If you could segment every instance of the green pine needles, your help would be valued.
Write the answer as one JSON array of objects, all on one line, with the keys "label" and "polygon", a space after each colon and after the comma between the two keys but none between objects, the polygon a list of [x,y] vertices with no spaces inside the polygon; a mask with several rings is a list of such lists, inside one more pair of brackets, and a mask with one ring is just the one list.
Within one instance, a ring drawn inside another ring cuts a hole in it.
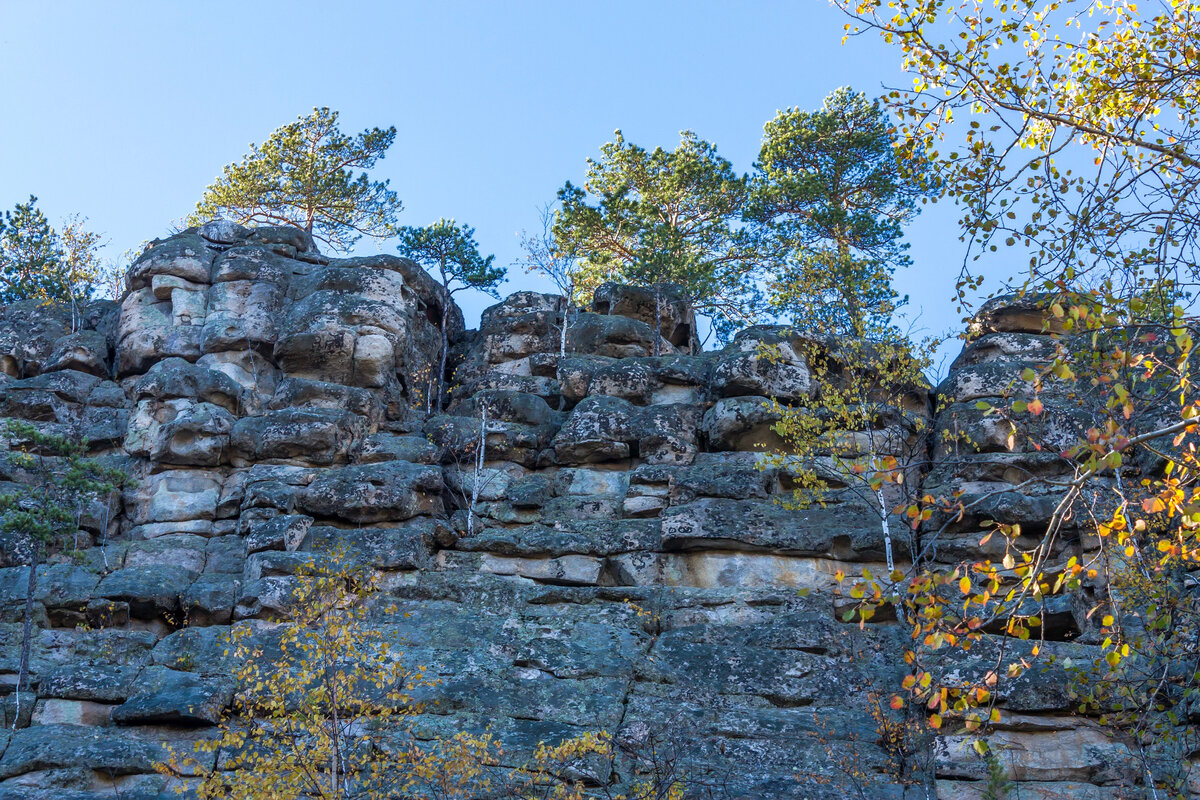
[{"label": "green pine needles", "polygon": [[31,195],[26,202],[17,204],[0,218],[0,303],[30,300],[38,300],[47,303],[69,303],[74,306],[90,297],[99,279],[101,267],[97,253],[101,236],[85,229],[80,217],[68,218],[61,230],[56,230],[37,206],[37,197]]},{"label": "green pine needles", "polygon": [[279,225],[300,228],[333,249],[346,253],[363,235],[380,239],[389,235],[402,205],[387,181],[372,180],[367,173],[383,158],[395,139],[396,127],[367,129],[352,137],[342,133],[338,126],[338,112],[327,108],[315,108],[313,112],[275,130],[261,146],[253,144],[240,163],[226,165],[220,178],[209,186],[187,222],[195,225],[216,217],[226,217],[245,225]]}]

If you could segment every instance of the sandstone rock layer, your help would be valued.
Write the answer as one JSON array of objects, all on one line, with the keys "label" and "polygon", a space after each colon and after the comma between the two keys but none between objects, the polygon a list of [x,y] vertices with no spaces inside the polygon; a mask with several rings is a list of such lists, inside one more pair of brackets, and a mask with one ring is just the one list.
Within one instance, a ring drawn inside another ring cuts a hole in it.
[{"label": "sandstone rock layer", "polygon": [[[566,356],[557,354],[563,299],[523,291],[485,312],[479,331],[464,331],[460,312],[452,307],[453,387],[448,412],[427,414],[431,368],[436,362],[443,292],[415,263],[391,256],[330,261],[297,231],[212,224],[156,243],[132,266],[122,302],[88,306],[78,331],[56,310],[22,304],[0,310],[0,414],[80,436],[134,478],[114,509],[84,518],[80,554],[39,567],[32,682],[35,696],[14,730],[0,731],[0,798],[172,797],[170,782],[152,769],[165,750],[208,735],[232,696],[220,637],[237,624],[268,638],[299,563],[337,546],[379,572],[392,607],[373,619],[437,680],[420,724],[428,736],[489,727],[512,752],[598,728],[629,737],[666,736],[691,774],[718,776],[731,798],[830,798],[856,795],[847,772],[867,776],[867,797],[925,797],[904,779],[923,762],[935,773],[938,798],[980,798],[984,767],[962,735],[925,739],[900,765],[869,710],[900,683],[906,628],[885,620],[860,627],[841,622],[833,574],[882,567],[878,515],[851,489],[833,493],[827,505],[791,512],[778,503],[791,493],[787,471],[761,463],[774,441],[768,399],[819,406],[821,398],[797,340],[783,328],[750,328],[721,351],[699,352],[691,313],[674,308],[656,332],[642,297],[610,285],[570,327]],[[1003,764],[1025,798],[1112,798],[1131,761],[1126,748],[1071,714],[1064,671],[1033,674],[1001,701]],[[938,415],[922,390],[905,411],[937,429],[956,424],[1003,450],[1002,436],[970,410],[977,399],[997,396],[1026,365],[1046,355],[1045,335],[1015,311],[969,344],[941,389],[950,402]],[[938,545],[948,559],[976,545],[981,519],[1032,520],[1048,513],[1042,498],[1000,493],[1038,455],[1012,452],[1013,474],[943,468],[946,456],[898,423],[916,477],[994,498]],[[27,571],[7,549],[0,578],[0,682],[14,683]],[[1088,625],[1084,609],[1059,608],[1056,648],[1084,659],[1096,648],[1074,641]],[[474,471],[472,446],[486,411],[484,468]],[[909,558],[910,540],[900,536],[897,557]],[[764,342],[782,357],[761,358]]]}]

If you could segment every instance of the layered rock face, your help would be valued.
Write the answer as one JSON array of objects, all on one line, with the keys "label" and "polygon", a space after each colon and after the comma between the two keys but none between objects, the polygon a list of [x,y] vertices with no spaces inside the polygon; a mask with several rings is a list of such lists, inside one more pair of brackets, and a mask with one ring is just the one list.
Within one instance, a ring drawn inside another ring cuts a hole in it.
[{"label": "layered rock face", "polygon": [[[882,618],[864,626],[842,623],[834,573],[883,572],[883,544],[873,502],[850,489],[833,491],[825,505],[788,511],[793,479],[761,458],[776,442],[768,398],[818,408],[822,401],[798,340],[781,328],[748,328],[723,350],[700,353],[691,314],[672,305],[660,329],[638,293],[608,285],[568,329],[566,356],[558,355],[563,298],[522,292],[485,311],[478,331],[463,331],[461,313],[451,309],[456,368],[448,412],[426,414],[430,368],[436,361],[443,293],[413,262],[389,256],[329,261],[301,233],[218,223],[156,243],[132,267],[122,303],[89,305],[75,333],[68,315],[31,305],[0,311],[0,414],[89,438],[95,450],[133,476],[118,505],[83,519],[78,552],[39,567],[31,700],[17,709],[10,693],[0,744],[0,798],[172,797],[172,784],[153,770],[166,751],[209,735],[233,695],[222,637],[235,625],[269,641],[300,565],[337,547],[378,572],[386,596],[372,620],[436,681],[415,724],[423,738],[490,728],[511,754],[595,729],[613,732],[632,749],[654,740],[678,757],[682,773],[712,781],[731,798],[927,797],[915,780],[934,775],[938,798],[982,798],[986,768],[962,734],[904,739],[880,722],[880,706],[903,678],[907,627]],[[1050,513],[1041,498],[994,491],[1015,484],[1037,454],[1011,453],[1012,474],[928,449],[919,427],[969,426],[991,450],[1004,450],[972,403],[999,394],[1024,367],[1047,354],[1039,320],[993,313],[940,388],[950,402],[938,413],[922,389],[894,416],[896,456],[912,464],[913,480],[995,497],[937,546],[951,560],[978,546],[981,519],[1036,520]],[[995,742],[1022,798],[1113,798],[1132,768],[1128,751],[1070,711],[1064,670],[1031,671],[1005,691]],[[15,684],[27,574],[7,542],[0,577],[0,679],[9,693]],[[1086,608],[1055,607],[1052,649],[1080,660],[1096,657],[1096,647],[1072,641],[1087,629]],[[630,779],[631,762],[617,758],[615,773],[592,777],[617,783]],[[473,467],[480,427],[487,439],[482,470]],[[910,537],[897,535],[897,558],[909,558]],[[986,668],[984,652],[963,662],[963,670]]]}]

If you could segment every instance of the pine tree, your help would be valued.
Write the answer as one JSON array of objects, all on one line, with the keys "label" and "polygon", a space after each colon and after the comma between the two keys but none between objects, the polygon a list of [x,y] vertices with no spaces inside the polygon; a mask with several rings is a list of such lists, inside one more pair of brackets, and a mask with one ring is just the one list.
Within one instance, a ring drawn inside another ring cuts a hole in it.
[{"label": "pine tree", "polygon": [[776,311],[790,315],[799,326],[836,334],[862,337],[890,325],[894,311],[903,303],[890,284],[895,270],[909,265],[901,228],[916,212],[916,203],[931,189],[919,158],[909,161],[899,157],[888,118],[878,103],[846,87],[831,93],[820,111],[785,110],[766,124],[747,215],[758,223],[765,249],[774,265],[772,301]]},{"label": "pine tree", "polygon": [[[563,251],[577,253],[583,260],[583,285],[593,286],[611,280],[651,289],[655,296],[657,333],[661,332],[664,295],[671,291],[713,319],[720,332],[751,319],[755,254],[739,222],[747,194],[747,178],[735,173],[730,162],[719,156],[714,145],[685,130],[678,147],[671,152],[658,147],[651,152],[627,142],[619,129],[613,141],[602,146],[600,160],[589,159],[587,177],[582,189],[568,181],[558,193],[561,206],[553,227],[556,242]],[[660,335],[654,336],[654,353],[658,356]]]},{"label": "pine tree", "polygon": [[49,303],[78,303],[90,296],[99,272],[99,263],[96,251],[100,244],[100,236],[84,228],[84,221],[77,216],[68,219],[61,232],[54,229],[37,205],[37,197],[31,195],[28,201],[18,204],[0,218],[0,304],[24,300],[38,300]]},{"label": "pine tree", "polygon": [[397,230],[396,234],[400,238],[399,251],[435,274],[443,288],[443,302],[441,320],[441,344],[438,375],[437,409],[443,408],[449,343],[448,338],[449,307],[452,295],[466,289],[474,289],[498,298],[496,287],[505,280],[506,269],[493,266],[494,255],[482,256],[474,237],[474,228],[464,224],[458,227],[453,219],[441,219],[432,225],[421,227],[406,226]]},{"label": "pine tree", "polygon": [[395,139],[396,128],[370,128],[353,137],[343,134],[338,127],[338,112],[318,107],[312,113],[275,130],[261,146],[253,144],[240,163],[225,166],[222,176],[209,186],[188,221],[193,225],[222,215],[244,224],[284,225],[299,228],[336,250],[347,251],[364,235],[379,238],[389,235],[402,205],[387,181],[372,181],[367,174],[385,154]]}]

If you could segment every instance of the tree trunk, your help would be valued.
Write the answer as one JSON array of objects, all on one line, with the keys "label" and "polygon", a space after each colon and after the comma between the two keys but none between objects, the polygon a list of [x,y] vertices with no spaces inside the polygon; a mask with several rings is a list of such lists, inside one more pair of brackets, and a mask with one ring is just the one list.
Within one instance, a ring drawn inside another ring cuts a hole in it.
[{"label": "tree trunk", "polygon": [[887,567],[889,574],[888,580],[891,581],[891,575],[895,570],[892,544],[892,540],[888,518],[888,512],[884,495],[881,486],[875,492],[881,515],[881,528],[885,549],[885,555]]},{"label": "tree trunk", "polygon": [[443,305],[441,317],[441,350],[439,360],[437,405],[436,409],[441,412],[443,408],[445,389],[446,370],[448,355],[448,324],[450,297],[450,293],[443,260],[440,271],[442,277],[443,293]]},{"label": "tree trunk", "polygon": [[22,638],[18,675],[16,684],[13,729],[16,729],[20,718],[21,706],[21,694],[22,690],[28,691],[29,668],[33,621],[33,603],[36,590],[36,572],[38,559],[37,544],[31,540],[31,552],[23,621]]},{"label": "tree trunk", "polygon": [[[885,557],[890,580],[891,573],[895,571],[892,541],[886,500],[881,486],[874,490],[879,508],[881,520],[881,531],[885,549]],[[868,454],[873,470],[878,458],[874,440],[874,431],[869,412],[865,404],[860,401],[859,406],[867,431]]]},{"label": "tree trunk", "polygon": [[567,332],[570,320],[570,316],[572,308],[572,301],[568,296],[565,309],[563,321],[560,334],[560,357],[565,357],[566,351]]},{"label": "tree trunk", "polygon": [[655,323],[653,335],[653,355],[657,357],[661,354],[661,348],[660,344],[662,337],[661,333],[662,313],[662,305],[661,286],[655,285]]},{"label": "tree trunk", "polygon": [[470,502],[468,509],[467,529],[468,537],[473,536],[475,511],[480,493],[480,483],[485,459],[486,443],[487,407],[485,403],[480,402],[480,419],[479,438],[476,450]]},{"label": "tree trunk", "polygon": [[865,321],[859,293],[864,288],[856,282],[856,278],[850,269],[851,255],[849,246],[846,242],[846,233],[840,230],[835,234],[838,245],[838,267],[837,271],[843,284],[842,296],[850,322],[852,335],[861,339],[865,334]]}]

